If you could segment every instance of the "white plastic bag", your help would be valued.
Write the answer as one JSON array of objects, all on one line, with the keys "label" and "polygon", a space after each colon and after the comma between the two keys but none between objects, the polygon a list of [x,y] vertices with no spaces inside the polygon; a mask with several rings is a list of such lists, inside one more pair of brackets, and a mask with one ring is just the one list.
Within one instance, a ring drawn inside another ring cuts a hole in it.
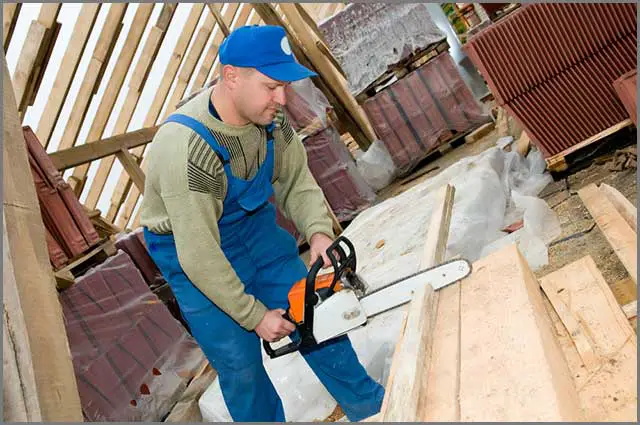
[{"label": "white plastic bag", "polygon": [[356,159],[356,163],[358,170],[368,184],[376,191],[380,190],[389,185],[394,179],[397,173],[397,169],[387,149],[381,140],[375,140],[368,150],[360,155]]}]

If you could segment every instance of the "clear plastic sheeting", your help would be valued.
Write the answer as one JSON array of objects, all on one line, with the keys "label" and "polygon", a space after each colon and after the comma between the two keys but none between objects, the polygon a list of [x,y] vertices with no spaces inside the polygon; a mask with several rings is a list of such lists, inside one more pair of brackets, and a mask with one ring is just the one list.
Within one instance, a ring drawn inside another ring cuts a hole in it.
[{"label": "clear plastic sheeting", "polygon": [[366,152],[361,152],[356,158],[356,165],[358,170],[369,186],[378,191],[389,185],[396,177],[398,170],[394,163],[387,149],[381,140],[375,140]]},{"label": "clear plastic sheeting", "polygon": [[190,380],[206,360],[196,342],[171,315],[160,299],[152,293],[130,257],[123,251],[119,251],[116,255],[78,279],[74,285],[60,294],[60,299],[85,421],[160,421],[166,416],[182,394]]},{"label": "clear plastic sheeting", "polygon": [[450,55],[446,51],[382,90],[364,102],[363,107],[373,126],[377,135],[384,143],[400,173],[406,174],[431,152],[443,144],[463,135],[490,121],[490,116],[484,113],[460,75]]},{"label": "clear plastic sheeting", "polygon": [[384,75],[389,66],[399,63],[415,52],[446,39],[445,35],[433,21],[425,5],[420,3],[351,3],[346,8],[319,24],[328,46],[334,56],[345,72],[350,90],[357,95],[380,77]]},{"label": "clear plastic sheeting", "polygon": [[[344,234],[354,243],[358,260],[358,272],[372,289],[418,271],[428,225],[432,214],[437,189],[450,183],[456,188],[446,255],[447,260],[459,255],[473,262],[482,257],[485,249],[490,249],[497,244],[518,243],[521,251],[530,263],[542,264],[547,254],[547,244],[560,235],[559,222],[552,210],[537,195],[553,179],[545,170],[545,163],[540,152],[533,150],[525,159],[515,152],[507,152],[495,147],[477,156],[465,158],[408,191],[364,211],[347,228]],[[287,421],[322,421],[334,410],[335,402],[311,372],[299,354],[295,354],[273,361],[265,357],[265,365],[283,402]],[[350,332],[349,336],[361,362],[373,378],[384,385],[387,381],[393,353],[406,310],[403,306],[372,318],[365,326]],[[230,420],[218,384],[213,384],[199,401],[204,420]],[[509,235],[500,229],[520,219],[524,219],[524,228]]]}]

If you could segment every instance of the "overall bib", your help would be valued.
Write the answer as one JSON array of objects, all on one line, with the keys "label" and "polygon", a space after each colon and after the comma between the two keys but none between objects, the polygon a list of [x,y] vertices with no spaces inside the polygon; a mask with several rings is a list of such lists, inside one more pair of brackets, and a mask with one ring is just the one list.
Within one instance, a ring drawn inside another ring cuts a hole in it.
[{"label": "overall bib", "polygon": [[[268,126],[267,156],[254,178],[247,180],[237,178],[231,173],[229,152],[223,146],[219,145],[209,130],[201,123],[185,115],[173,114],[166,121],[185,125],[200,135],[221,158],[228,183],[227,193],[223,203],[223,213],[218,223],[221,239],[221,248],[245,287],[245,292],[254,296],[270,309],[288,308],[288,293],[293,284],[306,276],[307,270],[299,255],[296,241],[289,233],[276,224],[275,208],[268,200],[273,193],[272,180],[274,165],[273,123]],[[144,235],[150,254],[173,290],[182,313],[199,345],[218,374],[224,400],[234,421],[243,422],[268,421],[286,421],[281,401],[263,366],[260,339],[255,332],[247,331],[209,300],[188,278],[179,263],[173,234],[161,235],[152,233],[145,228]],[[348,337],[343,336],[301,353],[319,379],[340,405],[350,420],[357,421],[377,413],[380,409],[385,390],[369,376],[357,358]]]}]

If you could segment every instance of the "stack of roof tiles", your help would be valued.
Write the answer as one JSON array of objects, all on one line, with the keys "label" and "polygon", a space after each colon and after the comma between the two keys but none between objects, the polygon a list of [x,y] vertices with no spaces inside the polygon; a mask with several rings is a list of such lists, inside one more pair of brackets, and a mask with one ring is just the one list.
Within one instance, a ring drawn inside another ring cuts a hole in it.
[{"label": "stack of roof tiles", "polygon": [[99,243],[100,239],[86,212],[69,185],[64,181],[62,175],[55,167],[35,134],[30,127],[26,126],[23,131],[28,153],[29,161],[41,210],[42,217],[46,230],[46,239],[51,263],[57,269],[62,267],[71,259],[84,253],[91,247]]},{"label": "stack of roof tiles", "polygon": [[617,94],[635,125],[637,126],[637,71],[633,70],[625,74],[617,80],[613,84]]},{"label": "stack of roof tiles", "polygon": [[365,101],[363,106],[378,136],[384,143],[392,158],[394,163],[403,174],[408,172],[431,152],[442,144],[489,121],[488,115],[484,114],[461,76],[448,52],[444,52]]},{"label": "stack of roof tiles", "polygon": [[152,293],[130,257],[124,251],[119,251],[116,255],[78,279],[74,285],[60,294],[61,303],[84,416],[87,421],[161,421],[176,402],[195,373],[205,360],[203,353],[181,325],[176,321],[158,298]]},{"label": "stack of roof tiles", "polygon": [[465,47],[467,53],[487,82],[497,101],[522,123],[531,139],[547,158],[563,151],[603,131],[627,118],[625,108],[616,96],[612,83],[623,74],[636,68],[637,37],[636,4],[524,4],[520,9],[469,39]]}]

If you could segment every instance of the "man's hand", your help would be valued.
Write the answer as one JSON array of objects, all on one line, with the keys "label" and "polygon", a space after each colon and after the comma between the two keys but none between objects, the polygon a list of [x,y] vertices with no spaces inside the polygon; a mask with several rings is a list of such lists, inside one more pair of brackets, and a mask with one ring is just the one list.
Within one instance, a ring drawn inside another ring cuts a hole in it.
[{"label": "man's hand", "polygon": [[320,256],[323,258],[324,262],[323,268],[327,268],[331,266],[331,262],[326,253],[327,250],[333,241],[330,237],[322,233],[314,233],[311,238],[309,242],[310,248],[310,262],[309,266],[312,266]]},{"label": "man's hand", "polygon": [[294,324],[284,318],[285,310],[281,309],[274,310],[269,310],[260,322],[255,329],[255,332],[263,339],[268,342],[275,342],[288,335],[295,330]]}]

